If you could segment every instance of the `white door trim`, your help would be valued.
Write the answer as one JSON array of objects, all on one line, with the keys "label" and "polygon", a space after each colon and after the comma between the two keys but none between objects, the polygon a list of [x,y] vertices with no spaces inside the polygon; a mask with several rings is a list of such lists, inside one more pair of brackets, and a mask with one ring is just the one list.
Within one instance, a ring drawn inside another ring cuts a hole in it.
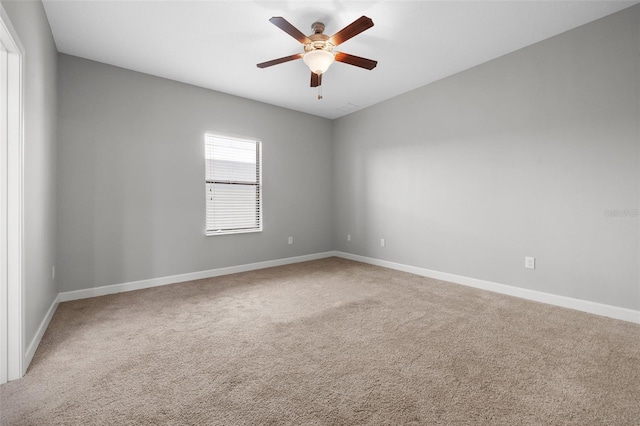
[{"label": "white door trim", "polygon": [[23,134],[23,62],[24,50],[4,8],[0,5],[0,25],[1,63],[3,67],[0,82],[2,86],[0,129],[0,239],[0,384],[24,376],[24,319],[25,311],[24,307],[23,222],[24,205],[23,170],[24,153]]}]

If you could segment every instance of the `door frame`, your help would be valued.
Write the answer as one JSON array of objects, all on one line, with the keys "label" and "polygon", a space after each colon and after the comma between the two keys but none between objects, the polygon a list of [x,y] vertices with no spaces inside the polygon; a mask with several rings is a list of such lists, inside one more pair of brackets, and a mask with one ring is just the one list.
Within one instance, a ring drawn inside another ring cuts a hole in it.
[{"label": "door frame", "polygon": [[0,384],[20,378],[24,375],[24,323],[25,325],[23,244],[24,236],[24,199],[23,172],[24,168],[23,67],[24,50],[4,8],[0,5],[0,76],[0,132],[0,366]]}]

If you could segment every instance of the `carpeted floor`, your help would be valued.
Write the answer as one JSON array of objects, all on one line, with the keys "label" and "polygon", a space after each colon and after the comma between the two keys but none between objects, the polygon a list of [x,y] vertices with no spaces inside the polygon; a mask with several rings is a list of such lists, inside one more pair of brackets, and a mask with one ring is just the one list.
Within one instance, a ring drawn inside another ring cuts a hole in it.
[{"label": "carpeted floor", "polygon": [[310,262],[60,304],[24,379],[0,386],[0,418],[3,425],[263,425],[342,425],[457,424],[517,425],[521,424],[640,425],[640,326],[505,296],[337,258]]}]

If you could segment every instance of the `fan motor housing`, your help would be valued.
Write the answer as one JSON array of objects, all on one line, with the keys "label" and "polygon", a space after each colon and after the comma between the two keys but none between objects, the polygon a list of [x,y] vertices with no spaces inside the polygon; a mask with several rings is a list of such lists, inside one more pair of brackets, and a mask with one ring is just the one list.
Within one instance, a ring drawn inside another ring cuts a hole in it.
[{"label": "fan motor housing", "polygon": [[308,36],[308,38],[311,42],[304,45],[305,53],[313,50],[325,50],[331,52],[334,46],[329,42],[329,36],[323,34],[325,27],[324,23],[320,22],[314,22],[311,26],[314,33]]}]

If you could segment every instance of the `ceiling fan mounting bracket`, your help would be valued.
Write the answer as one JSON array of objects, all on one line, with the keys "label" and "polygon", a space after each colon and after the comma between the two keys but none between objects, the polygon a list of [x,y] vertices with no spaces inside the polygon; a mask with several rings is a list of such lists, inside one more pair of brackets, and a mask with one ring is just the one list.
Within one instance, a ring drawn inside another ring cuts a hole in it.
[{"label": "ceiling fan mounting bracket", "polygon": [[314,34],[322,34],[324,31],[325,27],[324,23],[320,22],[315,22],[311,25],[312,31],[313,29]]}]

